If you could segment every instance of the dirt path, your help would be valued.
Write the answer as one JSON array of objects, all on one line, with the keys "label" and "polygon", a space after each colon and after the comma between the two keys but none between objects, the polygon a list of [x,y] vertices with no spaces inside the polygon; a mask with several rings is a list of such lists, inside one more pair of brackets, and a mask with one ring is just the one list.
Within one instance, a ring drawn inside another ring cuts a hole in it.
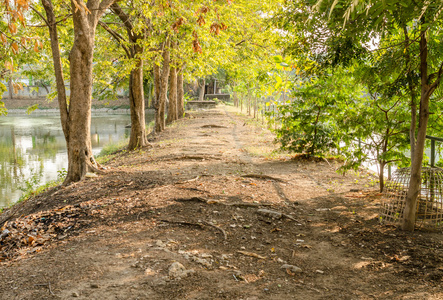
[{"label": "dirt path", "polygon": [[365,172],[341,176],[334,172],[337,162],[313,161],[295,159],[273,154],[272,135],[229,107],[220,107],[214,110],[192,113],[192,118],[179,121],[170,127],[153,142],[154,148],[131,153],[121,152],[108,161],[108,174],[67,187],[51,190],[0,215],[0,224],[7,219],[0,233],[10,232],[0,238],[0,299],[306,299],[443,299],[443,241],[441,233],[418,231],[410,235],[378,223],[379,195],[370,187],[372,178]]}]

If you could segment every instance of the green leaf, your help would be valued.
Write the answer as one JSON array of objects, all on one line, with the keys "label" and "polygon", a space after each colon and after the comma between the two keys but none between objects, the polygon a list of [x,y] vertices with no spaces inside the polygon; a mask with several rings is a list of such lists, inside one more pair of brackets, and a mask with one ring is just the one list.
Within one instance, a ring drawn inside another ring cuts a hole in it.
[{"label": "green leaf", "polygon": [[37,109],[38,109],[38,104],[34,104],[34,105],[28,107],[26,111],[26,113],[29,115],[30,114]]},{"label": "green leaf", "polygon": [[283,62],[283,57],[280,55],[276,55],[278,56],[274,56],[273,59],[275,63],[279,63]]}]

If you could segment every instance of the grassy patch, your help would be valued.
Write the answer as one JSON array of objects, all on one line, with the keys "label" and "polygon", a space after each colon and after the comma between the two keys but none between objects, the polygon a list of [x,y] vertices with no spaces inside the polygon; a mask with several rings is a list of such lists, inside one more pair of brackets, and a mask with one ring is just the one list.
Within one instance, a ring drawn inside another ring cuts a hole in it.
[{"label": "grassy patch", "polygon": [[20,197],[18,201],[11,205],[12,206],[27,200],[28,199],[33,196],[39,195],[41,193],[47,190],[47,189],[55,187],[59,185],[63,182],[63,179],[59,179],[52,181],[49,182],[43,185],[36,187],[31,187],[27,190],[25,190],[21,197]]},{"label": "grassy patch", "polygon": [[96,156],[96,160],[101,164],[103,164],[107,162],[117,155],[115,154],[125,151],[128,145],[128,139],[125,139],[118,142],[108,144],[102,148],[101,152]]}]

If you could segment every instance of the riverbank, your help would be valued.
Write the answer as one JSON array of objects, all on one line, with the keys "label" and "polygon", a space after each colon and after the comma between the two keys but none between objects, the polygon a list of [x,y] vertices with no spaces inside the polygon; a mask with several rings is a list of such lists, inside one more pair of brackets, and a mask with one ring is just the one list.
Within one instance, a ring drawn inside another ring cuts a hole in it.
[{"label": "riverbank", "polygon": [[[92,114],[123,114],[128,115],[130,114],[130,110],[129,108],[125,108],[111,107],[109,108],[104,107],[100,108],[91,108]],[[32,111],[31,115],[59,115],[60,112],[59,109],[51,108],[49,109],[37,109],[33,111]],[[25,109],[9,109],[8,111],[8,115],[22,115],[27,114],[27,110]],[[148,113],[154,113],[154,109],[146,109],[145,112]]]},{"label": "riverbank", "polygon": [[[59,106],[57,100],[55,99],[51,101],[48,100],[44,97],[29,99],[31,98],[23,98],[17,97],[13,99],[4,98],[0,100],[5,104],[6,109],[10,111],[21,110],[25,110],[29,107],[35,105],[39,106],[38,107],[37,111],[54,110],[58,110]],[[92,107],[95,108],[113,109],[114,108],[129,109],[129,98],[120,98],[118,99],[109,101],[92,99]]]},{"label": "riverbank", "polygon": [[259,123],[240,114],[232,107],[221,106],[209,111],[192,112],[190,118],[179,121],[170,126],[153,141],[153,147],[134,152],[123,151],[109,157],[106,174],[66,187],[55,188],[16,206],[0,215],[0,279],[0,298],[11,299],[255,299],[443,299],[443,241],[441,233],[419,231],[410,234],[379,224],[378,213],[381,199],[372,176],[364,171],[343,176],[336,173],[337,161],[308,160],[276,152],[272,133],[260,127]]}]

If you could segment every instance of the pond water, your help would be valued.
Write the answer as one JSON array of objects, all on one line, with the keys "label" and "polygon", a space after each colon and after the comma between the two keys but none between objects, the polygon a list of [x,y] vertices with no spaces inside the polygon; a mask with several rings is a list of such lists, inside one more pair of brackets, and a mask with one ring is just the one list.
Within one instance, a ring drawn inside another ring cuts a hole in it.
[{"label": "pond water", "polygon": [[[31,185],[35,187],[56,179],[62,169],[67,169],[67,160],[66,145],[58,114],[51,115],[9,115],[5,117],[0,117],[0,208],[9,206],[19,200],[23,190]],[[93,114],[91,126],[91,140],[94,154],[98,154],[106,144],[116,143],[128,137],[131,129],[124,127],[130,123],[130,114]],[[147,122],[152,121],[152,115],[146,115]]]}]

